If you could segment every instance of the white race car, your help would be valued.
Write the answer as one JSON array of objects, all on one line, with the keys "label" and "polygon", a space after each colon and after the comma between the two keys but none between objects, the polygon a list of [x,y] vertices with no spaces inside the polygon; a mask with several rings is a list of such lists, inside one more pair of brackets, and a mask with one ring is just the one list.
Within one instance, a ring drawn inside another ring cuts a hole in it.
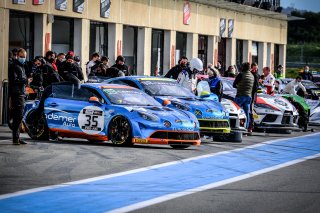
[{"label": "white race car", "polygon": [[255,128],[262,129],[288,130],[298,130],[299,128],[297,124],[299,114],[295,107],[286,99],[282,97],[278,96],[272,96],[265,94],[258,94],[258,96],[254,106],[254,120]]},{"label": "white race car", "polygon": [[[299,129],[297,124],[298,118],[298,112],[296,109],[289,101],[282,97],[278,97],[272,96],[265,94],[258,94],[258,96],[254,106],[254,110],[253,114],[254,120],[254,126],[256,129],[260,129],[264,130],[269,129],[284,131],[297,130]],[[223,85],[224,91],[223,97],[233,100],[236,94],[236,89],[232,87],[234,79],[228,78],[222,78]]]}]

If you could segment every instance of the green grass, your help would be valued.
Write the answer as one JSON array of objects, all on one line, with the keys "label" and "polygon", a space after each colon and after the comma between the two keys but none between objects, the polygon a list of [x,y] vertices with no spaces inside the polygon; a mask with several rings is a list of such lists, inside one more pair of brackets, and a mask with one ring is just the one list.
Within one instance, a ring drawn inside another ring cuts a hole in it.
[{"label": "green grass", "polygon": [[[286,68],[286,73],[285,77],[288,78],[296,78],[299,74],[300,71],[302,71],[302,68]],[[310,70],[314,71],[318,71],[319,73],[320,69],[320,68],[312,68],[311,66]]]}]

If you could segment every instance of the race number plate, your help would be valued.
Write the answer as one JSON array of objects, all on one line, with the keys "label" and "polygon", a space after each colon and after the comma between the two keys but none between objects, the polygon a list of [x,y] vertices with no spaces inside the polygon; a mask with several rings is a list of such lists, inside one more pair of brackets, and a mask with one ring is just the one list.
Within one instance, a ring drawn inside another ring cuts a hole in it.
[{"label": "race number plate", "polygon": [[97,134],[101,132],[104,128],[104,112],[100,107],[94,106],[87,106],[81,110],[78,117],[78,121],[80,129],[84,132],[88,134]]}]

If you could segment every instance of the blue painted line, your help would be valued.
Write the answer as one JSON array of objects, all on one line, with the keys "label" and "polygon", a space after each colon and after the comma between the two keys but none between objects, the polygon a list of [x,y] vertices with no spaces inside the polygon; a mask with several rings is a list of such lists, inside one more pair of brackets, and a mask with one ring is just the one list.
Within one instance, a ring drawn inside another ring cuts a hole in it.
[{"label": "blue painted line", "polygon": [[181,192],[243,175],[275,166],[299,159],[319,154],[320,152],[320,134],[314,134],[308,136],[275,141],[271,143],[266,143],[256,146],[249,147],[206,157],[159,167],[124,175],[70,185],[6,198],[0,200],[0,212],[68,212],[104,212],[125,207],[131,205],[175,193]]}]

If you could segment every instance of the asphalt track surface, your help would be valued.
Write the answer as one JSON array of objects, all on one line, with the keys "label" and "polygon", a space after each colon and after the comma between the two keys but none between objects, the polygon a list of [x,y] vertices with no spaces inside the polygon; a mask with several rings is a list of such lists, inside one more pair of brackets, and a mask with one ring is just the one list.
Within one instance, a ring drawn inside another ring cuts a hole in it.
[{"label": "asphalt track surface", "polygon": [[243,143],[224,143],[205,140],[200,147],[194,147],[183,150],[174,150],[167,146],[154,146],[142,145],[131,147],[117,147],[110,144],[91,144],[83,141],[75,140],[59,142],[31,142],[24,146],[12,146],[9,140],[3,139],[8,136],[8,132],[1,132],[0,149],[0,212],[125,212],[129,211],[144,212],[300,212],[319,212],[320,206],[320,140],[319,127],[314,133],[295,133],[287,135],[256,133],[251,137],[245,137]]}]

